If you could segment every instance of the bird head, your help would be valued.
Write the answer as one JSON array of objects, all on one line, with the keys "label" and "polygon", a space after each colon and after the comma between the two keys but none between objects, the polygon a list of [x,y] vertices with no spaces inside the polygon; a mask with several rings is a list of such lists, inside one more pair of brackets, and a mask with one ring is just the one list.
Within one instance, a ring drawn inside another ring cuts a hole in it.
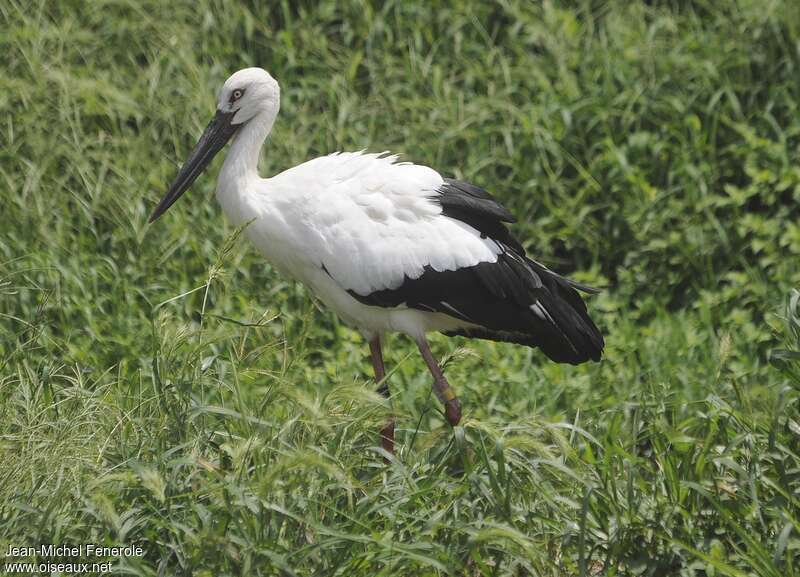
[{"label": "bird head", "polygon": [[218,112],[232,114],[231,125],[242,125],[259,114],[277,115],[280,103],[280,90],[277,81],[267,72],[260,68],[246,68],[236,72],[228,78],[221,89],[217,108]]},{"label": "bird head", "polygon": [[271,124],[278,112],[280,103],[280,91],[278,83],[271,75],[261,68],[246,68],[236,72],[227,79],[220,92],[216,113],[204,131],[188,158],[184,163],[166,194],[150,216],[149,222],[153,222],[169,209],[192,184],[221,149],[246,124],[260,118]]}]

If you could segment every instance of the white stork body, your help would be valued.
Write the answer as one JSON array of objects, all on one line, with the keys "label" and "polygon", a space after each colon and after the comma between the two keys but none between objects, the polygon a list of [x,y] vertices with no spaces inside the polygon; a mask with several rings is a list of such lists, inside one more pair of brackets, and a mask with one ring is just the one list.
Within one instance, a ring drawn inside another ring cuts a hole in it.
[{"label": "white stork body", "polygon": [[390,331],[402,332],[416,339],[431,331],[453,330],[468,326],[466,322],[441,313],[416,310],[403,305],[387,308],[365,305],[352,296],[348,289],[363,296],[384,289],[397,289],[408,278],[415,279],[421,276],[426,265],[439,271],[460,269],[482,262],[494,262],[501,249],[494,240],[481,237],[479,231],[459,221],[443,216],[441,207],[433,201],[445,180],[429,167],[397,162],[397,157],[358,153],[337,153],[311,160],[267,179],[261,179],[253,169],[235,161],[236,140],[218,179],[217,197],[228,218],[237,225],[249,223],[244,232],[262,254],[282,273],[303,283],[346,322],[359,329],[368,338]]},{"label": "white stork body", "polygon": [[[151,222],[164,213],[191,184],[228,140],[234,139],[218,178],[217,197],[228,218],[237,225],[246,224],[245,233],[262,254],[281,272],[305,284],[346,322],[359,329],[369,340],[376,380],[382,383],[381,391],[388,396],[380,344],[381,334],[392,330],[414,337],[434,378],[435,391],[445,406],[448,421],[454,425],[460,420],[460,405],[426,343],[425,334],[431,331],[516,343],[539,348],[552,360],[575,364],[600,358],[604,342],[577,291],[593,291],[556,274],[530,258],[504,225],[514,217],[487,192],[471,184],[444,178],[432,168],[397,161],[396,155],[339,152],[314,159],[265,180],[256,172],[260,151],[278,113],[280,92],[276,80],[259,68],[240,70],[227,80],[220,94],[217,113],[152,216]],[[393,450],[393,420],[382,432],[384,449]]]}]

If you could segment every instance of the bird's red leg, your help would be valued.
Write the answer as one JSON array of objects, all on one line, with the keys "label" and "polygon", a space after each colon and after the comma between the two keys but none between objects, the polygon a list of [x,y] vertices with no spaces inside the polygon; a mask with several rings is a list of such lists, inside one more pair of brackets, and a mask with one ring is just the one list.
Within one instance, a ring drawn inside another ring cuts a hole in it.
[{"label": "bird's red leg", "polygon": [[[376,336],[374,339],[370,340],[369,344],[372,362],[376,381],[379,385],[378,392],[388,399],[390,395],[388,384],[385,379],[385,370],[381,347],[380,336]],[[395,419],[390,417],[381,431],[381,443],[384,450],[391,454],[394,454],[394,441]]]},{"label": "bird's red leg", "polygon": [[417,342],[418,347],[430,371],[434,378],[434,391],[439,399],[445,405],[445,413],[448,423],[455,427],[459,422],[461,418],[461,411],[460,402],[445,377],[439,365],[433,355],[425,338],[421,337]]}]

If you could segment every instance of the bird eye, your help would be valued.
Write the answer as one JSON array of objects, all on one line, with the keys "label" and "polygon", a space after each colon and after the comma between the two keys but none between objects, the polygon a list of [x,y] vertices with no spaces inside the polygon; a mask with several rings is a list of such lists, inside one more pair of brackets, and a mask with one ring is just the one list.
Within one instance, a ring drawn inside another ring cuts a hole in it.
[{"label": "bird eye", "polygon": [[231,102],[235,101],[241,98],[244,92],[242,89],[237,89],[232,92],[231,97]]}]

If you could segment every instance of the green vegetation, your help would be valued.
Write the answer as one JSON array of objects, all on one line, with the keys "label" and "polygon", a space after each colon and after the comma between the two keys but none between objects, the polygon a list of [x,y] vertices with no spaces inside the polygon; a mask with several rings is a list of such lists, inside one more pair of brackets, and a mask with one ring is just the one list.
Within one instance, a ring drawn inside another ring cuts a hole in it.
[{"label": "green vegetation", "polygon": [[[800,4],[793,0],[494,2],[295,2],[6,0],[0,7],[0,546],[141,543],[146,555],[114,561],[127,575],[494,575],[800,576],[800,308],[794,288],[800,285]],[[226,225],[212,196],[215,171],[201,179],[178,205],[153,227],[145,219],[213,111],[215,91],[230,72],[252,64],[269,69],[283,85],[282,112],[261,164],[265,175],[337,149],[391,150],[490,189],[520,218],[515,230],[531,252],[556,269],[607,289],[589,304],[609,343],[603,363],[576,367],[554,365],[527,348],[435,337],[432,342],[465,406],[464,426],[452,431],[443,421],[423,364],[405,338],[390,339],[392,410],[399,414],[398,459],[386,467],[377,448],[377,429],[390,408],[372,391],[366,347],[358,335],[315,306],[304,289],[277,275]]]}]

